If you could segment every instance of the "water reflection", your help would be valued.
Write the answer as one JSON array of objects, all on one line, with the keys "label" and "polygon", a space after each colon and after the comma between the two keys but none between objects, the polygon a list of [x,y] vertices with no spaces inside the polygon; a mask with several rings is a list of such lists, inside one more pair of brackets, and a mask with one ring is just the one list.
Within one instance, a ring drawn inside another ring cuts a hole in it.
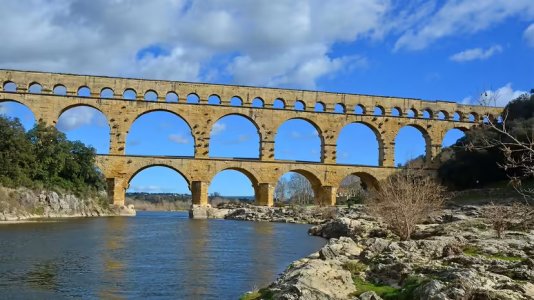
[{"label": "water reflection", "polygon": [[274,234],[274,226],[270,223],[264,222],[260,222],[254,227],[254,233],[256,236],[252,249],[252,261],[254,264],[253,268],[257,271],[255,281],[253,285],[250,289],[255,289],[261,287],[260,283],[269,282],[272,278],[272,274],[277,271],[269,268],[269,266],[277,266],[273,259],[275,257],[273,243],[275,242],[273,238]]},{"label": "water reflection", "polygon": [[[190,234],[190,239],[184,240],[185,246],[183,256],[190,259],[185,259],[186,269],[188,270],[188,274],[183,274],[188,278],[184,287],[186,294],[198,299],[210,292],[205,289],[206,286],[210,286],[208,273],[208,269],[210,264],[208,257],[209,237],[209,220],[191,220],[188,227]],[[202,280],[202,285],[195,282],[199,281]]]},{"label": "water reflection", "polygon": [[33,266],[32,270],[27,273],[24,277],[28,284],[32,287],[47,290],[57,290],[58,285],[57,278],[58,271],[58,267],[53,261],[49,261],[44,263],[39,263]]},{"label": "water reflection", "polygon": [[101,288],[99,295],[101,298],[110,299],[122,299],[120,286],[124,282],[125,276],[125,261],[123,253],[126,246],[125,243],[125,239],[127,235],[127,228],[129,223],[126,218],[111,218],[105,228],[104,237],[105,240],[102,251],[103,272],[102,276],[105,283]]}]

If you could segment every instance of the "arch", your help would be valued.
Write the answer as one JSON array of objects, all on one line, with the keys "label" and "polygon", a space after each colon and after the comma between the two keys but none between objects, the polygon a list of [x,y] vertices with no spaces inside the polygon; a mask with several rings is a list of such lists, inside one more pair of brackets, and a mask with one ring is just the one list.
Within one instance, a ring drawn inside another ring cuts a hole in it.
[{"label": "arch", "polygon": [[57,95],[66,96],[67,94],[67,90],[65,86],[61,84],[58,84],[54,86],[53,90],[53,94]]},{"label": "arch", "polygon": [[106,87],[107,88],[103,88],[100,93],[100,97],[103,98],[109,99],[114,98],[114,93],[113,89]]},{"label": "arch", "polygon": [[337,103],[334,108],[334,112],[337,113],[338,113],[342,114],[346,112],[346,110],[345,105],[341,103]]},{"label": "arch", "polygon": [[212,157],[239,158],[259,158],[261,153],[261,135],[259,126],[248,116],[236,113],[232,113],[223,116],[213,123],[210,133],[209,156]]},{"label": "arch", "polygon": [[431,110],[427,108],[426,107],[423,111],[422,116],[422,118],[427,119],[431,119],[433,118],[433,114],[432,110]]},{"label": "arch", "polygon": [[193,104],[198,104],[200,101],[200,97],[195,93],[191,93],[187,95],[187,98],[186,103]]},{"label": "arch", "polygon": [[[176,181],[173,175],[173,173],[178,175],[185,183],[181,191],[155,190],[150,186],[146,186],[146,183],[141,183],[145,186],[138,187],[137,191],[150,192],[180,192],[184,194],[190,194],[191,192],[190,188],[191,184],[190,179],[186,175],[176,168],[171,165],[163,164],[148,164],[132,172],[128,178],[128,185],[127,190],[135,189],[133,185],[136,183],[135,177],[144,171],[149,170],[163,170],[164,175],[154,176],[148,176],[152,181],[152,178],[158,178],[158,184],[160,185],[164,184],[169,186],[176,185]],[[172,173],[167,172],[170,170]]]},{"label": "arch", "polygon": [[[150,155],[173,156],[181,156],[190,157],[194,156],[195,148],[195,137],[192,131],[192,128],[185,118],[175,112],[164,109],[152,109],[141,113],[132,121],[126,137],[126,142],[125,153],[133,155]],[[146,143],[146,136],[150,136],[150,142]]]},{"label": "arch", "polygon": [[410,161],[422,157],[423,161],[431,155],[431,141],[430,136],[426,130],[417,124],[408,124],[401,128],[398,132],[395,138],[395,166],[404,165]]},{"label": "arch", "polygon": [[452,119],[454,121],[462,121],[463,119],[463,114],[461,112],[457,111],[455,112],[454,113]]},{"label": "arch", "polygon": [[238,96],[233,96],[230,100],[230,105],[233,106],[242,106],[243,102],[243,100]]},{"label": "arch", "polygon": [[166,102],[173,103],[177,103],[179,100],[178,94],[174,93],[176,92],[169,91],[166,95],[165,100]]},{"label": "arch", "polygon": [[364,106],[360,104],[359,104],[354,107],[354,113],[358,115],[364,115],[366,114],[366,110]]},{"label": "arch", "polygon": [[30,93],[35,93],[37,94],[42,93],[42,88],[41,84],[40,84],[36,82],[32,82],[29,86],[28,91]]},{"label": "arch", "polygon": [[16,83],[15,83],[11,81],[7,81],[3,83],[3,91],[8,92],[15,92],[17,91],[17,87]]},{"label": "arch", "polygon": [[94,148],[98,154],[108,154],[110,147],[110,126],[107,118],[105,114],[97,108],[91,105],[81,104],[75,104],[63,108],[58,116],[56,128],[64,133],[70,141],[74,141],[78,140]]},{"label": "arch", "polygon": [[33,128],[37,121],[35,115],[31,109],[26,105],[18,101],[12,100],[8,100],[0,99],[0,116],[6,116],[10,118],[17,119],[23,126],[26,131],[27,131]]},{"label": "arch", "polygon": [[402,116],[402,112],[400,108],[398,107],[393,107],[391,111],[391,116],[394,116],[398,117]]},{"label": "arch", "polygon": [[416,109],[412,108],[408,110],[406,116],[409,118],[417,118],[418,116],[418,111]]},{"label": "arch", "polygon": [[82,97],[90,97],[91,95],[91,91],[89,87],[85,86],[80,86],[77,91],[77,96]]},{"label": "arch", "polygon": [[378,105],[377,104],[374,108],[373,115],[378,116],[384,116],[385,112],[384,108],[382,106]]},{"label": "arch", "polygon": [[251,106],[254,107],[259,108],[263,108],[264,106],[264,102],[262,98],[258,97],[257,97],[253,99],[252,104]]},{"label": "arch", "polygon": [[304,111],[306,108],[306,106],[304,102],[300,100],[296,100],[294,106],[294,110],[300,111]]},{"label": "arch", "polygon": [[136,100],[137,96],[137,94],[135,90],[131,88],[127,88],[123,93],[123,99],[130,100]]},{"label": "arch", "polygon": [[449,119],[449,115],[448,112],[442,110],[438,112],[437,117],[438,120],[447,120]]},{"label": "arch", "polygon": [[152,90],[148,90],[144,95],[144,100],[147,101],[158,101],[158,95],[156,91]]},{"label": "arch", "polygon": [[460,127],[456,127],[447,131],[444,136],[441,145],[442,143],[442,148],[444,148],[449,147],[453,145],[460,139],[464,137],[465,137],[465,131],[468,129]]},{"label": "arch", "polygon": [[336,142],[336,150],[337,154],[335,163],[342,164],[362,165],[375,166],[379,166],[382,164],[383,150],[383,144],[380,133],[374,126],[364,122],[354,122],[344,126],[339,132]]},{"label": "arch", "polygon": [[477,113],[471,112],[468,116],[468,121],[471,122],[478,122],[479,118]]},{"label": "arch", "polygon": [[285,101],[282,99],[280,98],[278,98],[274,100],[273,104],[273,108],[278,109],[284,109],[285,107]]},{"label": "arch", "polygon": [[358,200],[363,200],[367,193],[374,190],[379,190],[379,183],[377,179],[373,176],[368,173],[364,172],[354,172],[347,175],[340,181],[337,187],[337,191],[336,204],[346,204],[349,199]]},{"label": "arch", "polygon": [[[213,204],[213,194],[217,192],[222,197],[234,196],[241,197],[248,197],[252,196],[256,199],[256,192],[258,185],[258,181],[256,176],[250,172],[242,168],[236,167],[228,167],[217,171],[211,179],[208,189],[208,193],[212,195],[211,199]],[[241,192],[240,195],[236,190]],[[242,179],[246,179],[245,183]]]},{"label": "arch", "polygon": [[308,171],[300,169],[293,169],[283,174],[279,177],[275,187],[274,196],[276,202],[287,202],[292,201],[298,204],[309,204],[317,201],[320,194],[321,182],[314,174]]},{"label": "arch", "polygon": [[213,94],[208,97],[208,104],[213,105],[217,105],[221,104],[221,100],[219,96],[215,94]]},{"label": "arch", "polygon": [[316,102],[314,109],[315,112],[325,112],[325,110],[326,108],[324,103],[320,102]]},{"label": "arch", "polygon": [[275,160],[289,160],[306,161],[319,162],[323,160],[322,151],[324,143],[322,133],[322,131],[319,126],[312,121],[306,118],[291,118],[282,123],[277,129],[275,137],[274,150]]}]

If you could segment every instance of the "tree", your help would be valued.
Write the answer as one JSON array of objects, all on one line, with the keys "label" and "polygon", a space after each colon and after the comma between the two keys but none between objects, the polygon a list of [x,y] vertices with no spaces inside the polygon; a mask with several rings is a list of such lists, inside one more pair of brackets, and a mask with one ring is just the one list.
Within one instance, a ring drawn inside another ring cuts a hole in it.
[{"label": "tree", "polygon": [[283,177],[281,177],[278,182],[275,188],[274,195],[275,201],[278,202],[286,202],[287,198],[288,190],[288,180]]},{"label": "tree", "polygon": [[31,144],[26,137],[23,126],[18,119],[11,119],[0,117],[0,183],[7,186],[28,185],[30,184],[32,175],[32,170],[35,160],[35,156],[32,152]]},{"label": "tree", "polygon": [[290,200],[299,205],[305,205],[309,204],[313,202],[314,195],[313,190],[310,183],[303,175],[297,173],[293,173],[290,178],[287,185],[289,197]]},{"label": "tree", "polygon": [[420,170],[408,168],[392,175],[381,183],[381,189],[374,193],[373,196],[366,201],[367,206],[371,214],[382,219],[387,224],[389,228],[403,240],[409,240],[417,225],[440,208],[446,199],[445,188],[438,183],[433,179]]}]

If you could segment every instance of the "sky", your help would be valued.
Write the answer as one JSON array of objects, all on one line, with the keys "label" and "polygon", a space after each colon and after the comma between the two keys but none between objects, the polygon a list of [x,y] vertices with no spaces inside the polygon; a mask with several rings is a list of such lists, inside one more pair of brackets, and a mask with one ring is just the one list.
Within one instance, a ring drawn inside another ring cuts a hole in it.
[{"label": "sky", "polygon": [[[452,0],[448,1],[354,0],[267,1],[225,0],[160,0],[146,1],[124,0],[3,0],[0,9],[0,68],[230,84],[290,88],[453,101],[475,105],[481,98],[490,97],[500,106],[534,88],[534,0]],[[183,120],[169,113],[155,112],[143,116],[134,123],[127,138],[126,154],[192,156],[193,142],[190,130]],[[209,153],[214,157],[258,157],[258,138],[256,128],[244,118],[230,115],[214,124]],[[95,147],[99,153],[108,153],[109,129],[106,118],[94,110],[81,106],[64,113],[56,126],[70,139],[80,140]],[[312,125],[300,120],[292,120],[282,125],[276,136],[275,159],[319,161],[320,141]],[[378,161],[377,143],[371,131],[362,124],[353,124],[343,129],[338,140],[338,163],[376,165]],[[139,173],[130,183],[130,191],[166,192],[188,192],[185,182],[179,174],[164,168],[152,168]],[[229,195],[252,195],[249,179],[237,171],[223,171],[212,180],[209,191]],[[424,140],[416,128],[404,127],[397,136],[395,162],[401,163],[424,153]],[[27,128],[33,126],[32,112],[14,103],[1,103],[0,113],[20,118]],[[452,130],[442,143],[447,147],[462,135]]]}]

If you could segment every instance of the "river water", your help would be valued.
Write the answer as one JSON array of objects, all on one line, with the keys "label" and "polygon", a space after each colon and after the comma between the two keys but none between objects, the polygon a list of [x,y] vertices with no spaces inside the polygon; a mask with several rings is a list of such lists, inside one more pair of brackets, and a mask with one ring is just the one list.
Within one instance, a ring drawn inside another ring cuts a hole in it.
[{"label": "river water", "polygon": [[86,218],[63,220],[53,222],[0,225],[0,299],[53,299],[74,298],[91,299],[95,298],[134,299],[140,298],[181,299],[238,299],[244,292],[267,285],[293,261],[319,249],[325,243],[324,239],[306,236],[307,225],[221,220],[190,220],[187,213],[151,212],[138,212],[137,217]]}]

